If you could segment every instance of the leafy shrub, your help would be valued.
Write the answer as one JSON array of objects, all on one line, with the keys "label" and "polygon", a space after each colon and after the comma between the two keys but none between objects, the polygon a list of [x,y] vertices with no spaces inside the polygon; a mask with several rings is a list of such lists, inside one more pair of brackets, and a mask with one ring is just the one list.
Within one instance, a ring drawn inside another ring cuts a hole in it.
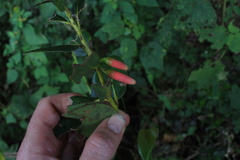
[{"label": "leafy shrub", "polygon": [[[130,75],[136,79],[138,85],[129,87],[124,97],[126,111],[131,117],[131,123],[126,132],[122,146],[132,151],[135,159],[159,159],[163,160],[178,159],[209,159],[213,160],[228,159],[239,159],[239,138],[240,124],[239,117],[240,113],[239,104],[240,88],[239,73],[240,31],[238,22],[240,14],[239,2],[235,0],[208,1],[188,0],[139,0],[135,1],[125,0],[89,0],[85,9],[81,14],[82,27],[87,30],[92,37],[92,49],[102,56],[116,55],[121,57],[130,68]],[[72,71],[71,66],[72,58],[70,53],[59,53],[49,54],[41,53],[22,55],[25,51],[37,48],[39,46],[66,44],[76,38],[72,30],[59,24],[47,21],[50,15],[62,14],[50,3],[34,8],[32,7],[40,1],[28,2],[16,1],[1,3],[0,21],[1,25],[1,47],[2,55],[0,60],[2,64],[0,77],[7,80],[1,82],[1,111],[0,134],[0,149],[3,153],[10,152],[15,152],[23,136],[30,116],[37,102],[44,96],[64,92],[73,91],[88,94],[89,90],[84,87],[88,80],[78,85],[73,84],[68,78]],[[153,151],[140,147],[152,141],[156,143],[147,144],[153,147]]]}]

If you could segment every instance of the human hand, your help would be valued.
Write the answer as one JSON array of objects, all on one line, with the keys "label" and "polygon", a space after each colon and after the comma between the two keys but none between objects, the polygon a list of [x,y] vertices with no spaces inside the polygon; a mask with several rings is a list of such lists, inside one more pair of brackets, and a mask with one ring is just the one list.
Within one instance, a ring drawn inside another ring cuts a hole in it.
[{"label": "human hand", "polygon": [[57,159],[66,160],[64,159],[71,160],[108,160],[112,159],[118,147],[124,133],[126,127],[129,123],[130,119],[128,115],[121,111],[120,110],[120,114],[115,114],[111,117],[103,121],[96,129],[84,144],[84,137],[74,132],[67,133],[59,138],[54,136],[53,129],[57,124],[59,120],[61,115],[67,111],[67,106],[72,103],[69,97],[80,95],[75,93],[65,93],[51,96],[44,98],[39,102],[33,115],[30,121],[26,134],[18,152],[17,156],[17,160],[59,160]]}]

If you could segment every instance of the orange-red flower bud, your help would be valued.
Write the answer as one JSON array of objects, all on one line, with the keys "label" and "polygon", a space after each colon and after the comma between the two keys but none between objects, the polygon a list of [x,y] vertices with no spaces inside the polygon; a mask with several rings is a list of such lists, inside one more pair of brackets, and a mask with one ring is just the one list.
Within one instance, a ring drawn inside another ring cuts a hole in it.
[{"label": "orange-red flower bud", "polygon": [[111,78],[124,83],[131,85],[135,85],[136,83],[136,81],[132,78],[128,76],[117,71],[112,70],[108,70],[107,72],[106,70],[106,74]]},{"label": "orange-red flower bud", "polygon": [[110,57],[105,58],[101,59],[108,65],[115,68],[122,70],[128,70],[128,66],[123,63],[120,61]]}]

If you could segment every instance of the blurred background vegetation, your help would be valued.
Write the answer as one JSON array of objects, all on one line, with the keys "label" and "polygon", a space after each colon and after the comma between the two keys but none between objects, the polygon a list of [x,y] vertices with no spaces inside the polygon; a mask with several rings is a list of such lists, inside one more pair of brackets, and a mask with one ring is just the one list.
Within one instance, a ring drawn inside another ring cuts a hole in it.
[{"label": "blurred background vegetation", "polygon": [[[236,160],[240,159],[240,83],[239,78],[240,72],[240,2],[235,0],[124,0],[86,0],[86,8],[81,14],[82,28],[86,29],[92,37],[92,49],[101,56],[112,55],[119,55],[131,69],[129,74],[137,80],[137,85],[129,86],[123,99],[126,107],[125,111],[131,116],[131,122],[126,131],[122,146],[129,149],[132,153],[135,159],[178,160]],[[0,65],[0,153],[7,159],[13,159],[23,138],[31,115],[40,99],[46,96],[66,92],[78,92],[85,95],[89,93],[89,89],[85,86],[89,81],[84,81],[78,86],[68,79],[72,72],[72,60],[71,53],[36,53],[23,55],[26,51],[44,46],[67,44],[76,38],[73,31],[68,27],[58,23],[50,22],[49,18],[57,14],[62,15],[51,2],[34,8],[41,0],[13,0],[0,2]],[[143,134],[146,128],[151,133],[155,133],[152,144],[144,144],[148,148],[153,145],[153,150],[150,157],[142,157],[138,135]]]}]

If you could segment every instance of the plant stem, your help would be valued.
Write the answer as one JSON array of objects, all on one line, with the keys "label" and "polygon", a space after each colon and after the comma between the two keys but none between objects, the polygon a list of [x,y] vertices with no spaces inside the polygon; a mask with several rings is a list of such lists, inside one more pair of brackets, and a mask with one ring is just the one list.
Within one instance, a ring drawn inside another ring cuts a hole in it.
[{"label": "plant stem", "polygon": [[226,12],[226,8],[227,0],[224,0],[223,6],[223,10],[222,13],[223,11],[222,16],[222,24],[220,25],[224,26],[224,20]]},{"label": "plant stem", "polygon": [[70,22],[70,24],[76,32],[83,45],[88,56],[90,56],[92,53],[82,34],[81,29],[80,23],[78,18],[76,18],[77,20],[77,25],[76,23],[72,17],[70,12],[69,11],[65,11],[66,14]]},{"label": "plant stem", "polygon": [[[84,47],[85,51],[86,52],[89,57],[92,53],[82,34],[80,21],[79,20],[78,15],[76,15],[76,22],[73,18],[73,16],[72,16],[70,11],[69,10],[65,11],[65,12],[70,22],[70,24],[76,32],[78,36]],[[114,100],[113,99],[111,95],[111,94],[110,92],[107,96],[108,101],[115,110],[118,111],[118,106]],[[101,73],[98,67],[96,70],[96,71],[99,78],[100,82],[102,86],[105,86],[105,83]],[[74,63],[77,63],[78,65],[77,59],[75,54],[73,54]]]}]

